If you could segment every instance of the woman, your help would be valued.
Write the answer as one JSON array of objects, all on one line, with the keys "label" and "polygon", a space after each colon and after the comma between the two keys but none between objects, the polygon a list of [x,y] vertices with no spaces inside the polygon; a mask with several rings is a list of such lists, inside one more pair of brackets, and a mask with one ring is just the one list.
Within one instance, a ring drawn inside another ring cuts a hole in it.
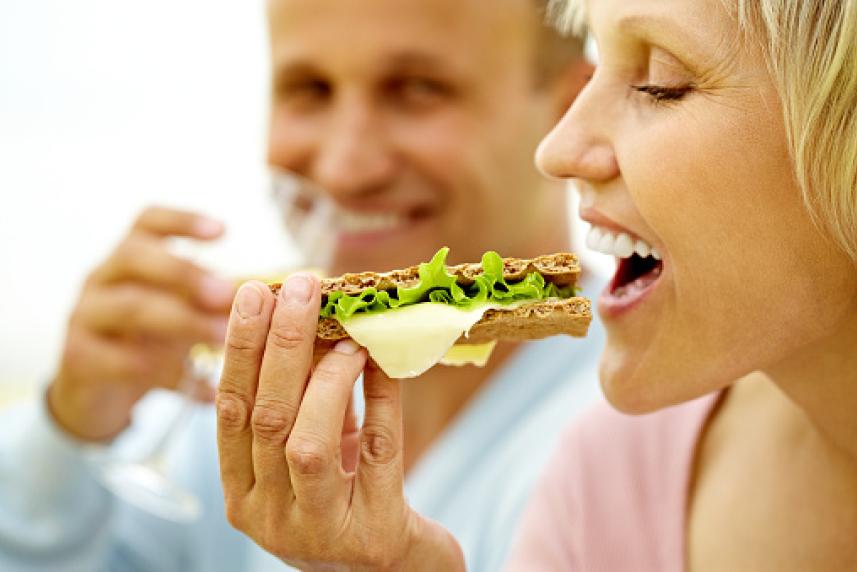
[{"label": "woman", "polygon": [[[627,413],[658,412],[632,419],[604,409],[570,430],[533,500],[510,565],[518,570],[583,569],[857,569],[857,266],[857,1],[853,0],[589,0],[585,19],[599,46],[600,64],[591,82],[540,149],[538,163],[548,175],[576,180],[583,191],[582,216],[597,228],[598,238],[626,233],[659,256],[624,260],[598,305],[609,335],[600,379],[610,404]],[[367,363],[364,352],[344,341],[309,373],[319,293],[317,280],[301,275],[290,280],[277,304],[260,283],[244,285],[235,304],[218,406],[222,472],[229,516],[233,524],[284,560],[310,569],[332,564],[430,570],[462,568],[461,556],[450,534],[411,511],[402,495],[401,424],[398,386],[371,369],[365,374],[366,418],[360,434],[347,413],[351,383]],[[568,21],[582,21],[579,6],[557,5]]]}]

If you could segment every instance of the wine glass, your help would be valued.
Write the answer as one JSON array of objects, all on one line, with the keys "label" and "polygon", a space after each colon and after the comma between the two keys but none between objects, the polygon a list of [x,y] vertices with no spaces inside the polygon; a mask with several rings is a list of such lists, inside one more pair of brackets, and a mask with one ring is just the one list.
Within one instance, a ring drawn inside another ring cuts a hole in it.
[{"label": "wine glass", "polygon": [[186,360],[185,371],[179,387],[182,397],[178,411],[173,415],[157,440],[141,458],[128,460],[113,455],[101,456],[96,463],[100,480],[113,494],[139,509],[169,521],[182,523],[195,521],[201,516],[202,507],[198,498],[169,477],[166,464],[169,448],[181,426],[190,418],[196,403],[191,395],[195,384],[216,379],[221,367],[219,351],[211,349],[205,344],[198,344],[192,347]]},{"label": "wine glass", "polygon": [[[219,378],[222,367],[222,348],[198,343],[191,350],[187,358],[184,375],[180,387],[182,398],[181,405],[146,454],[136,459],[121,459],[114,455],[101,456],[96,462],[97,472],[103,484],[115,495],[136,507],[166,520],[182,523],[193,522],[201,516],[202,507],[198,498],[173,480],[167,470],[166,461],[171,445],[176,441],[176,435],[191,416],[196,406],[192,393],[195,386],[202,381],[214,385]],[[284,254],[275,267],[268,262],[266,268],[252,272],[232,266],[224,272],[223,260],[240,258],[250,245],[227,239],[213,246],[179,240],[173,250],[201,265],[233,276],[236,285],[253,278],[266,281],[282,280],[290,272],[286,269],[312,269],[320,273],[328,264],[332,253],[334,233],[329,231],[339,213],[333,202],[316,184],[294,173],[276,169],[270,176],[272,196],[281,223],[291,239],[292,245],[282,244]],[[269,251],[281,252],[274,243]]]}]

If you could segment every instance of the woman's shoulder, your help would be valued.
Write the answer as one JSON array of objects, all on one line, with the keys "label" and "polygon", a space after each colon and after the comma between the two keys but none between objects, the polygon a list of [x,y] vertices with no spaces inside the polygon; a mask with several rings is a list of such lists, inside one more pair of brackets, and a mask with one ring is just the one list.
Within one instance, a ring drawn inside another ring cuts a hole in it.
[{"label": "woman's shoulder", "polygon": [[510,570],[603,569],[679,570],[683,562],[684,516],[695,447],[704,424],[719,398],[714,394],[651,414],[636,416],[622,414],[605,403],[598,403],[566,428],[528,508],[510,564]]},{"label": "woman's shoulder", "polygon": [[[634,416],[620,413],[604,402],[597,404],[567,427],[529,507],[518,544],[513,552],[510,569],[602,569],[679,570],[684,560],[684,516],[695,447],[701,430],[718,399],[716,394],[649,414]],[[529,567],[532,562],[544,562],[545,566]]]}]

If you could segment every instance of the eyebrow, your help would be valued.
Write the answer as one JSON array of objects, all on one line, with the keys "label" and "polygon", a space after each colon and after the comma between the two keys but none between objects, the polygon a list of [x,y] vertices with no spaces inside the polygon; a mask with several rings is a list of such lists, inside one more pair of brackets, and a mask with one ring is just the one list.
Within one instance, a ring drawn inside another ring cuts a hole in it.
[{"label": "eyebrow", "polygon": [[[411,50],[405,50],[387,55],[382,59],[380,69],[387,70],[387,72],[399,70],[413,70],[417,71],[450,70],[450,66],[446,64],[441,60],[433,55]],[[273,77],[278,78],[311,75],[322,73],[322,69],[310,59],[300,58],[289,61],[278,61],[275,57],[273,68]]]}]

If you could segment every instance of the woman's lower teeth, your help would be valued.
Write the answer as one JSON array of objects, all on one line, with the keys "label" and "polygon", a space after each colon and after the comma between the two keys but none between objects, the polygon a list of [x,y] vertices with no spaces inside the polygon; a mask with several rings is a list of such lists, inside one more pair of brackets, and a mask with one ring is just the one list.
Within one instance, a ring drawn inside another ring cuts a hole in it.
[{"label": "woman's lower teeth", "polygon": [[661,267],[657,266],[653,270],[642,276],[628,283],[618,287],[614,290],[613,295],[616,297],[622,297],[639,293],[657,280],[661,272]]}]

